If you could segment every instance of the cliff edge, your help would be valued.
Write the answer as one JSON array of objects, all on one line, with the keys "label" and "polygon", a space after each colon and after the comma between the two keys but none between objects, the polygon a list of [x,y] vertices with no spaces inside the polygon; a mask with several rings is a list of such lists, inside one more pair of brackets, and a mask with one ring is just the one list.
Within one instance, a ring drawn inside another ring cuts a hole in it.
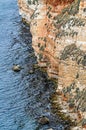
[{"label": "cliff edge", "polygon": [[[58,86],[56,91],[58,96],[57,96],[60,106],[64,109],[61,111],[65,113],[68,115],[77,123],[78,129],[79,130],[85,130],[86,128],[86,1],[84,0],[18,0],[19,9],[20,15],[22,15],[23,20],[25,20],[29,25],[30,23],[30,28],[32,35],[32,45],[35,51],[35,55],[37,56],[38,63],[40,67],[44,68],[47,72],[50,78],[55,79],[53,80],[57,81]],[[73,130],[77,130],[77,127],[73,128],[71,129]]]}]

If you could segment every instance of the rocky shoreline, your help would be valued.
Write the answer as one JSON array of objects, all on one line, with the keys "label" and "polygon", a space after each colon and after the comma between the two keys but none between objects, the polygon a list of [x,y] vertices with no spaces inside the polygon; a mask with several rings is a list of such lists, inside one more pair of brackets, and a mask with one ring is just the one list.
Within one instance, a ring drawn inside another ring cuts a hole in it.
[{"label": "rocky shoreline", "polygon": [[57,88],[54,96],[53,96],[55,99],[52,104],[52,108],[54,111],[54,107],[59,108],[58,106],[63,109],[59,111],[61,112],[54,112],[58,115],[62,113],[63,113],[69,117],[70,117],[72,122],[75,122],[76,127],[71,127],[71,130],[85,130],[86,128],[86,97],[85,99],[86,91],[86,28],[86,10],[85,12],[86,6],[86,1],[84,0],[77,0],[65,2],[65,0],[64,1],[63,3],[58,3],[57,0],[56,0],[57,4],[55,6],[53,2],[49,1],[47,2],[44,0],[40,1],[36,1],[18,0],[19,10],[21,16],[22,16],[23,20],[30,24],[30,28],[32,36],[32,45],[35,51],[35,54],[37,58],[39,66],[47,71],[49,77],[57,82]]}]

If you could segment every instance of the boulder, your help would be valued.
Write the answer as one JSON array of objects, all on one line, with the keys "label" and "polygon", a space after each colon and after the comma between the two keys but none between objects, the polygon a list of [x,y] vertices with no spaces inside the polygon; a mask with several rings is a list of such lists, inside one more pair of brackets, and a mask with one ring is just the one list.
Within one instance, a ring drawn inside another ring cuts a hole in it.
[{"label": "boulder", "polygon": [[20,65],[14,65],[12,68],[13,71],[18,72],[21,70],[21,69]]},{"label": "boulder", "polygon": [[37,121],[41,124],[44,125],[49,124],[49,119],[46,117],[39,117],[41,118]]}]

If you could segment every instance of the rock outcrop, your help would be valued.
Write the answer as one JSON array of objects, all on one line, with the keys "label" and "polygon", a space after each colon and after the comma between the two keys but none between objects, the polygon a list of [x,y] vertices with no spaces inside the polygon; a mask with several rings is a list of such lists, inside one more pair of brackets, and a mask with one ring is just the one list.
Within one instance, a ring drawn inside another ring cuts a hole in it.
[{"label": "rock outcrop", "polygon": [[63,109],[64,112],[65,108],[67,110],[66,114],[69,114],[78,124],[79,126],[83,125],[79,129],[83,130],[86,129],[86,1],[84,0],[18,0],[20,14],[25,21],[30,24],[30,28],[32,35],[32,44],[35,51],[36,57],[37,55],[38,64],[46,70],[50,78],[54,79],[59,82],[58,83],[57,94],[61,93],[58,97],[59,103]]}]

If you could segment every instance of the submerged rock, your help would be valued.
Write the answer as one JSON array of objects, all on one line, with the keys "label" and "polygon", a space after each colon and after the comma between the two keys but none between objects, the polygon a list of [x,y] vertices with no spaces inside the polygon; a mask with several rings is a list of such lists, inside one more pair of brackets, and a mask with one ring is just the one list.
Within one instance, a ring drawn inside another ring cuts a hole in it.
[{"label": "submerged rock", "polygon": [[49,119],[46,117],[42,117],[37,121],[41,124],[44,125],[49,124]]},{"label": "submerged rock", "polygon": [[35,72],[32,70],[31,70],[27,73],[32,74]]},{"label": "submerged rock", "polygon": [[46,129],[49,130],[53,130],[51,127],[50,129]]}]

